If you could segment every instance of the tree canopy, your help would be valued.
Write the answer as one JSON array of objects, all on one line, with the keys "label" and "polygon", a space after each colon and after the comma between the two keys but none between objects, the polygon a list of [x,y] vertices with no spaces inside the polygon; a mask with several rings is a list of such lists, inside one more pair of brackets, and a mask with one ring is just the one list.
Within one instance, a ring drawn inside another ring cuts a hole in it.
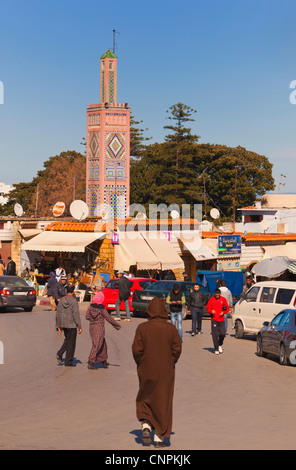
[{"label": "tree canopy", "polygon": [[[195,120],[196,110],[179,102],[167,110],[169,124],[163,127],[169,131],[162,143],[146,144],[152,138],[143,136],[146,130],[139,127],[142,121],[137,121],[131,115],[130,140],[131,163],[130,167],[131,177],[130,182],[131,204],[136,203],[145,206],[147,210],[149,204],[190,204],[193,209],[194,204],[203,204],[203,216],[208,216],[212,207],[220,209],[221,220],[234,220],[237,208],[253,204],[257,197],[275,188],[272,173],[272,166],[267,157],[248,150],[240,146],[233,148],[223,145],[198,142],[200,137],[190,131]],[[54,204],[58,201],[64,201],[67,208],[74,199],[85,199],[86,157],[77,151],[66,151],[47,160],[32,182],[14,184],[6,205],[0,207],[0,215],[12,215],[15,202],[22,204],[26,215],[51,216]]]},{"label": "tree canopy", "polygon": [[165,136],[165,142],[152,144],[145,147],[140,158],[131,168],[131,202],[144,205],[148,211],[148,205],[164,203],[168,205],[175,203],[179,205],[184,204],[203,204],[203,212],[206,217],[214,206],[219,209],[223,220],[231,220],[237,208],[252,204],[257,197],[274,188],[274,180],[272,176],[272,165],[266,157],[239,147],[234,148],[216,144],[198,144],[199,136],[192,134],[190,127],[185,127],[186,123],[195,121],[192,116],[196,111],[180,102],[170,108],[167,112],[172,114],[168,118],[175,121],[176,125],[163,127],[174,132]]}]

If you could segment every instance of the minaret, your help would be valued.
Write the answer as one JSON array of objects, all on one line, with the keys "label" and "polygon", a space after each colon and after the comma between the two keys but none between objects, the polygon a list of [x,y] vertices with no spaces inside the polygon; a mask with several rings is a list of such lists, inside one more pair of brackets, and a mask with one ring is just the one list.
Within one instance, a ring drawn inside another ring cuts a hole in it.
[{"label": "minaret", "polygon": [[117,104],[117,57],[108,49],[100,59],[100,103],[89,105],[87,109],[87,155],[86,178],[86,200],[91,216],[100,216],[104,211],[109,210],[109,216],[114,215],[115,218],[124,218],[128,215],[127,210],[129,204],[130,190],[130,110],[128,104]]}]

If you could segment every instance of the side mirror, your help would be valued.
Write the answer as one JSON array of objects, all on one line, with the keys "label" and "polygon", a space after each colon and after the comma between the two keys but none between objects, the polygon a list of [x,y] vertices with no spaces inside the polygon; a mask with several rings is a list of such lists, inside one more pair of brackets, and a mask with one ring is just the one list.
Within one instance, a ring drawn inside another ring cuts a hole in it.
[{"label": "side mirror", "polygon": [[264,327],[267,327],[271,324],[267,321],[265,321],[263,324]]}]

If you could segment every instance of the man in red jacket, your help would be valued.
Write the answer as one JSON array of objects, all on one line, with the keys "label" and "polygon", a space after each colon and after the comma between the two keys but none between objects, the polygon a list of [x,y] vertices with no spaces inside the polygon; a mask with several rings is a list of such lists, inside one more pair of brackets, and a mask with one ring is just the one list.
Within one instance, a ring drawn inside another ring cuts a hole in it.
[{"label": "man in red jacket", "polygon": [[229,310],[229,306],[226,299],[221,296],[221,292],[219,289],[215,289],[214,295],[209,300],[207,304],[207,310],[211,317],[211,331],[216,355],[224,353],[222,347],[226,333],[225,328],[224,316]]}]

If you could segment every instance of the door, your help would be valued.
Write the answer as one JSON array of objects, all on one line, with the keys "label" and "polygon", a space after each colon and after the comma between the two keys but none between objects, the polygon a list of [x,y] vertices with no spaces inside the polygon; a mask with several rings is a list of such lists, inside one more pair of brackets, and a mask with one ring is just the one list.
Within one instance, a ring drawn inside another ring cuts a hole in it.
[{"label": "door", "polygon": [[290,312],[282,311],[271,321],[269,326],[267,330],[265,330],[264,335],[264,349],[269,352],[275,354],[276,354],[278,350],[279,338],[282,334],[282,329],[281,324],[284,316],[285,317],[286,317],[286,313]]},{"label": "door", "polygon": [[247,293],[244,299],[235,306],[235,315],[242,319],[246,331],[250,330],[251,332],[255,327],[255,320],[259,304],[258,300],[260,288],[260,286],[253,286]]},{"label": "door", "polygon": [[279,313],[279,306],[275,304],[275,295],[278,287],[272,286],[263,287],[259,297],[259,301],[257,309],[257,313],[255,321],[255,326],[257,330],[261,329],[265,321],[271,322],[276,314]]}]

